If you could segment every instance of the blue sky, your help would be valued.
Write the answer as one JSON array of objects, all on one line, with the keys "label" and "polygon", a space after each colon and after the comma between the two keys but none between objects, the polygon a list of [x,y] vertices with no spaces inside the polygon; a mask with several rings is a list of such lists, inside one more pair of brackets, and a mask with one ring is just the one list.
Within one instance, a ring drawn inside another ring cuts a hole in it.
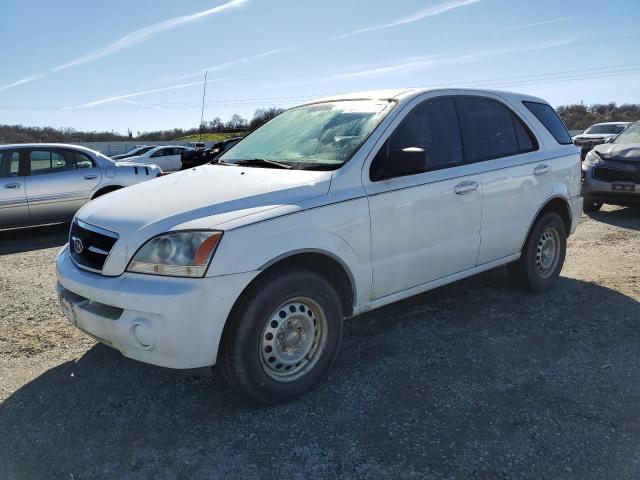
[{"label": "blue sky", "polygon": [[119,0],[99,1],[75,0],[1,0],[0,5],[0,102],[1,122],[38,126],[69,127],[85,130],[145,131],[199,125],[204,69],[209,69],[205,120],[218,116],[226,120],[235,112],[249,118],[257,107],[293,105],[314,96],[377,88],[454,85],[513,90],[541,96],[554,105],[571,103],[640,102],[640,0],[589,1],[437,0],[358,0]]}]

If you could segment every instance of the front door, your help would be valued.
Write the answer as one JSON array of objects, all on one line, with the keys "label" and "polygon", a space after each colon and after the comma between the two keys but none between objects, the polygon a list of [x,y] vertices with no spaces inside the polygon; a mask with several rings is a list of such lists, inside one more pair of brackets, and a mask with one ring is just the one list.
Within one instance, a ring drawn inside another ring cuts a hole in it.
[{"label": "front door", "polygon": [[30,218],[25,191],[25,177],[21,175],[20,166],[20,154],[19,150],[0,150],[0,227],[6,227],[27,224],[30,222]]},{"label": "front door", "polygon": [[[464,162],[463,147],[455,101],[450,97],[437,97],[420,102],[404,117],[381,147],[372,163],[369,178],[363,179],[370,207],[372,254],[372,301],[377,299],[475,267],[480,245],[480,230],[482,199],[480,174],[470,174]],[[390,152],[416,148],[425,153],[424,171],[405,176],[387,178],[374,174],[390,157]]]},{"label": "front door", "polygon": [[78,209],[91,198],[91,194],[101,180],[100,170],[89,157],[80,152],[72,150],[52,148],[32,148],[27,153],[27,159],[30,170],[30,175],[26,177],[26,191],[32,222],[37,223],[49,221],[65,221],[70,220]]}]

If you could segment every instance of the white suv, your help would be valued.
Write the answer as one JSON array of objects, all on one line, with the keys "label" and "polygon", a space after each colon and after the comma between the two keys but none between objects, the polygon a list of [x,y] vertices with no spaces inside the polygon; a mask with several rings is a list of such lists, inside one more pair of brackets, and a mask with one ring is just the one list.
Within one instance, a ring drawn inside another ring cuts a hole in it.
[{"label": "white suv", "polygon": [[79,211],[71,227],[70,242],[57,256],[58,289],[63,310],[74,325],[133,359],[167,367],[184,369],[219,364],[231,385],[258,402],[275,403],[307,391],[325,375],[338,355],[344,319],[507,263],[516,282],[538,292],[552,287],[563,265],[567,236],[575,230],[582,209],[580,159],[565,127],[552,108],[541,99],[506,92],[414,89],[360,93],[308,103],[284,112],[223,154],[216,165],[205,165],[122,190],[92,202]]}]

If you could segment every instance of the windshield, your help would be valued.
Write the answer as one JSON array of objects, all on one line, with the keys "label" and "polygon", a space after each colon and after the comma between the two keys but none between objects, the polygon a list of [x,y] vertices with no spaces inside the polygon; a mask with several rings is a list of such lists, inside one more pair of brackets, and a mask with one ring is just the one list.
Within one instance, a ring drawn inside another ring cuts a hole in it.
[{"label": "windshield", "polygon": [[321,169],[328,170],[337,169],[349,159],[361,144],[388,113],[394,104],[389,101],[356,100],[319,103],[290,109],[281,114],[249,135],[222,155],[218,161],[222,164],[253,162],[250,166],[275,167],[271,162],[276,162],[298,169]]},{"label": "windshield", "polygon": [[584,133],[587,134],[617,134],[621,132],[627,126],[624,124],[597,124],[588,128]]},{"label": "windshield", "polygon": [[634,123],[628,127],[617,137],[613,143],[618,144],[640,144],[640,123]]}]

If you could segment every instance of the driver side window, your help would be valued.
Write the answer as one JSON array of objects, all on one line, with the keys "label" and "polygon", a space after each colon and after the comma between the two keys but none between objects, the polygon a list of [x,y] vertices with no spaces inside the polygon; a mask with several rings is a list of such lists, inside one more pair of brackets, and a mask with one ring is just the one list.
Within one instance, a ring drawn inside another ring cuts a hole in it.
[{"label": "driver side window", "polygon": [[[372,163],[371,172],[371,179],[381,179],[386,177],[431,171],[450,167],[462,164],[464,160],[462,140],[456,107],[454,99],[450,97],[442,97],[423,102],[414,108],[402,121],[393,132]],[[400,174],[393,163],[400,160],[399,152],[410,152],[413,157],[413,170]],[[422,155],[422,160],[418,159],[417,155]]]}]

